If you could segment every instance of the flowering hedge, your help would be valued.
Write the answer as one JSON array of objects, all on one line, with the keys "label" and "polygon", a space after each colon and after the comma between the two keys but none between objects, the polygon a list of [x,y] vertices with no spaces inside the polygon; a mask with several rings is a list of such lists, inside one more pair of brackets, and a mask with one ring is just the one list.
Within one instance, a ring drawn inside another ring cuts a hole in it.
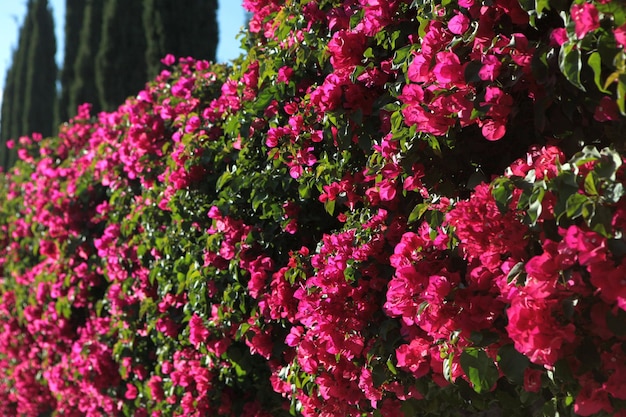
[{"label": "flowering hedge", "polygon": [[230,65],[165,57],[166,70],[114,112],[91,115],[88,104],[52,138],[24,137],[18,139],[20,162],[0,179],[0,414],[8,416],[387,416],[626,416],[626,216],[624,146],[626,79],[626,6],[616,1],[497,0],[425,1],[391,0],[244,1],[253,15],[243,39],[247,54]]}]

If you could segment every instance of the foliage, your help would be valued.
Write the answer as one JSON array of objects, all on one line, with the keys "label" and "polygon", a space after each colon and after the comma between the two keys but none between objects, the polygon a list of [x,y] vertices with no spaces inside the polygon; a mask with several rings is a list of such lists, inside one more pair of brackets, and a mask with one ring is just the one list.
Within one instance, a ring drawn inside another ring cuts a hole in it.
[{"label": "foliage", "polygon": [[120,104],[130,92],[139,90],[147,78],[147,66],[143,55],[146,49],[147,43],[142,22],[142,2],[127,2],[120,0],[105,0],[103,7],[102,33],[95,59],[94,74],[101,109],[110,111]]},{"label": "foliage", "polygon": [[88,104],[54,138],[24,137],[19,140],[20,163],[1,180],[0,415],[253,416],[557,416],[626,416],[625,373],[626,267],[622,92],[623,10],[619,2],[514,1],[273,1],[245,1],[253,15],[242,41],[248,52],[231,66],[166,56],[167,70],[113,112],[90,116]]},{"label": "foliage", "polygon": [[173,0],[148,0],[143,2],[143,24],[147,45],[145,56],[149,78],[156,76],[162,69],[160,59],[167,54],[183,57],[191,56],[197,59],[214,61],[218,42],[218,30],[216,16],[218,5],[217,0],[194,0],[183,3]]},{"label": "foliage", "polygon": [[[4,123],[0,123],[0,142],[3,146],[10,137],[11,126],[6,122],[11,119],[13,108],[13,103],[12,98],[14,98],[16,73],[15,66],[12,64],[8,69],[6,75],[5,74],[4,87],[2,93],[2,102],[3,104],[1,108],[0,119],[5,121]],[[0,149],[0,160],[3,167],[7,167],[9,163],[9,150],[2,146]],[[14,50],[12,56],[12,62],[15,62],[17,54]]]},{"label": "foliage", "polygon": [[74,19],[81,11],[81,26],[72,28],[81,35],[76,37],[76,43],[67,42],[64,68],[66,74],[61,81],[60,112],[73,117],[79,104],[91,102],[96,113],[102,109],[113,110],[130,94],[139,90],[148,78],[156,76],[163,67],[159,60],[168,53],[180,56],[193,56],[197,59],[214,60],[217,41],[217,26],[215,18],[217,3],[213,0],[194,0],[183,3],[166,0],[150,0],[127,3],[116,0],[89,0],[75,6],[74,14],[67,13],[67,30]]},{"label": "foliage", "polygon": [[[75,65],[79,52],[83,37],[81,35],[83,24],[86,20],[85,10],[90,1],[78,0],[66,0],[65,5],[64,37],[65,43],[62,67],[60,71],[59,82],[65,88],[61,88],[55,109],[55,126],[66,121],[73,115],[77,105],[70,106],[70,87],[72,80],[76,78]],[[92,22],[89,22],[92,26]]]},{"label": "foliage", "polygon": [[26,78],[27,82],[23,104],[23,126],[20,134],[30,134],[34,132],[47,136],[52,135],[54,120],[53,111],[56,99],[56,90],[57,68],[55,59],[56,49],[56,42],[54,32],[54,25],[52,13],[48,6],[48,0],[39,0],[34,3],[32,11],[35,23],[27,55],[28,63]]},{"label": "foliage", "polygon": [[[82,18],[82,25],[80,31],[78,49],[76,53],[76,58],[72,63],[68,62],[64,65],[72,66],[74,77],[66,82],[61,81],[61,97],[68,96],[68,106],[66,110],[68,116],[74,116],[79,105],[86,102],[92,103],[92,111],[98,113],[101,109],[98,97],[98,90],[95,77],[95,62],[99,47],[102,34],[102,27],[104,0],[89,0],[85,2]],[[66,47],[66,57],[69,52]],[[67,20],[72,16],[69,14]]]},{"label": "foliage", "polygon": [[[25,100],[28,68],[28,51],[35,23],[32,11],[34,2],[30,0],[27,5],[29,13],[27,13],[21,26],[19,32],[19,39],[17,48],[13,53],[11,65],[7,73],[3,94],[2,133],[2,144],[5,145],[10,139],[26,133],[23,129],[24,102]],[[2,159],[2,165],[5,170],[13,164],[17,158],[17,154],[4,146],[1,151]],[[5,91],[10,93],[5,95]]]}]

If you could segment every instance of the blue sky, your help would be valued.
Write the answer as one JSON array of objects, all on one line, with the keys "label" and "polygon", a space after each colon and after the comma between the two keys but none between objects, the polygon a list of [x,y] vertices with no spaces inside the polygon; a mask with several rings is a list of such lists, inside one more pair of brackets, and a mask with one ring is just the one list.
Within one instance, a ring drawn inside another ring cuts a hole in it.
[{"label": "blue sky", "polygon": [[[0,0],[0,101],[6,72],[11,63],[12,51],[17,47],[18,30],[26,11],[26,0]],[[244,24],[244,11],[239,0],[219,0],[218,17],[218,22],[220,33],[217,55],[217,61],[224,62],[237,57],[241,52],[239,48],[240,42],[235,38]],[[65,7],[65,0],[49,0],[49,4],[53,12],[56,30],[57,48],[57,62],[59,66],[62,61],[63,43],[63,31]]]}]

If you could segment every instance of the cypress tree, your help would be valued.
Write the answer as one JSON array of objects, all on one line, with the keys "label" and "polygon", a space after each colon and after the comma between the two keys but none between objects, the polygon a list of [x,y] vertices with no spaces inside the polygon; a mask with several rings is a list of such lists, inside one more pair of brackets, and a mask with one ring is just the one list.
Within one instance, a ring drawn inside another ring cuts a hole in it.
[{"label": "cypress tree", "polygon": [[146,63],[145,59],[146,41],[143,25],[142,14],[143,6],[141,1],[115,0],[105,0],[102,28],[102,36],[98,53],[96,57],[95,75],[101,107],[105,110],[112,110],[129,96],[143,88],[147,80]]},{"label": "cypress tree", "polygon": [[177,0],[145,0],[143,19],[147,41],[146,60],[148,67],[148,75],[150,79],[158,74],[161,68],[160,59],[169,53],[179,57],[191,56],[198,59],[215,60],[218,38],[218,28],[216,20],[217,0],[189,0],[184,2]]},{"label": "cypress tree", "polygon": [[28,48],[25,94],[23,118],[23,134],[30,134],[34,132],[41,133],[44,137],[52,134],[54,123],[54,110],[56,99],[56,88],[57,68],[55,59],[56,45],[53,17],[47,0],[35,0],[32,11],[34,27]]},{"label": "cypress tree", "polygon": [[15,79],[15,71],[13,63],[15,62],[16,51],[14,49],[12,63],[6,73],[3,93],[2,98],[0,136],[0,163],[5,170],[5,172],[8,168],[10,150],[5,146],[10,138],[11,140],[10,132],[12,108],[14,103]]},{"label": "cypress tree", "polygon": [[65,23],[64,32],[65,38],[64,61],[60,76],[61,89],[59,99],[57,103],[55,118],[57,125],[62,122],[67,120],[74,115],[75,109],[70,107],[70,91],[71,85],[75,77],[74,67],[77,59],[86,7],[87,3],[85,0],[66,0],[65,5]]},{"label": "cypress tree", "polygon": [[24,107],[27,79],[27,67],[28,50],[31,40],[34,26],[33,9],[33,0],[29,0],[27,4],[27,12],[23,22],[19,30],[17,49],[13,51],[12,62],[5,78],[5,85],[3,93],[3,99],[1,112],[0,147],[0,153],[1,157],[0,162],[5,170],[8,170],[13,164],[17,158],[16,150],[10,150],[6,148],[6,144],[9,139],[17,140],[22,135],[26,134],[26,128],[23,122]]},{"label": "cypress tree", "polygon": [[22,135],[26,134],[27,129],[24,123],[23,119],[26,91],[28,64],[28,49],[30,45],[34,27],[34,18],[32,13],[34,1],[29,0],[27,4],[27,13],[19,33],[18,47],[14,57],[12,67],[15,72],[13,97],[11,105],[11,116],[9,120],[9,138],[17,139]]},{"label": "cypress tree", "polygon": [[96,84],[95,73],[95,66],[96,56],[101,40],[104,0],[87,0],[85,4],[85,8],[83,12],[83,21],[79,36],[80,40],[76,57],[73,67],[74,77],[69,86],[68,113],[68,118],[74,116],[79,105],[85,103],[92,103],[92,112],[96,113],[101,110],[100,101]]}]

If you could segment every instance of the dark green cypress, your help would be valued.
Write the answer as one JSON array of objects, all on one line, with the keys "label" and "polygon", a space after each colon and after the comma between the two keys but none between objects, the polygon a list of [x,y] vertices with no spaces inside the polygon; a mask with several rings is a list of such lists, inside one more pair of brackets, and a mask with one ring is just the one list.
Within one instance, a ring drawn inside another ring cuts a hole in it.
[{"label": "dark green cypress", "polygon": [[75,108],[70,107],[70,93],[71,85],[75,77],[74,67],[76,62],[81,39],[81,35],[87,2],[84,0],[65,0],[65,22],[64,33],[65,37],[64,60],[62,69],[60,75],[60,81],[61,89],[57,105],[55,118],[57,124],[65,121],[75,114]]},{"label": "dark green cypress", "polygon": [[5,78],[4,88],[2,98],[0,136],[0,163],[6,171],[8,168],[10,151],[6,146],[7,142],[11,139],[10,133],[12,109],[14,103],[15,81],[15,71],[13,63],[15,62],[16,51],[13,51],[13,60],[11,65],[7,71]]},{"label": "dark green cypress", "polygon": [[102,32],[102,27],[104,0],[86,0],[83,16],[83,21],[80,33],[80,41],[74,66],[74,77],[69,87],[68,114],[71,117],[75,115],[77,107],[84,103],[92,103],[92,113],[98,113],[101,109],[97,86],[95,76],[95,66],[96,56],[100,43]]},{"label": "dark green cypress", "polygon": [[25,105],[28,65],[28,50],[30,45],[34,27],[34,17],[32,12],[34,3],[34,0],[29,0],[27,4],[27,13],[19,33],[18,47],[14,56],[14,60],[12,66],[15,72],[14,85],[14,91],[11,108],[11,116],[9,120],[9,138],[17,139],[22,135],[26,134],[27,129],[23,121],[23,117]]},{"label": "dark green cypress", "polygon": [[146,61],[145,62],[146,37],[144,32],[142,16],[143,2],[138,0],[106,0],[104,8],[102,34],[100,46],[96,59],[95,75],[101,105],[104,110],[112,110],[121,103],[130,95],[135,94],[144,87],[147,80]]},{"label": "dark green cypress", "polygon": [[33,6],[33,0],[29,0],[27,4],[27,12],[19,31],[17,48],[13,53],[11,65],[6,75],[1,114],[2,120],[2,126],[0,132],[0,137],[1,157],[0,162],[5,170],[8,170],[13,164],[17,158],[16,149],[10,150],[6,148],[7,141],[11,139],[17,141],[19,137],[27,133],[23,118],[27,80],[28,62],[28,50],[30,45],[34,27]]},{"label": "dark green cypress", "polygon": [[32,35],[28,49],[27,62],[27,79],[25,91],[23,122],[23,133],[28,134],[35,132],[41,133],[44,137],[52,135],[54,123],[54,110],[56,99],[56,90],[57,68],[55,59],[56,45],[53,17],[47,0],[35,0],[32,11],[34,22]]},{"label": "dark green cypress", "polygon": [[172,54],[177,57],[184,57],[189,56],[199,59],[214,61],[218,42],[218,28],[216,18],[217,0],[190,0],[186,1],[174,0],[144,0],[144,10],[143,19],[147,41],[146,60],[148,67],[148,76],[151,78],[158,74],[162,67],[160,60],[167,54]]}]

